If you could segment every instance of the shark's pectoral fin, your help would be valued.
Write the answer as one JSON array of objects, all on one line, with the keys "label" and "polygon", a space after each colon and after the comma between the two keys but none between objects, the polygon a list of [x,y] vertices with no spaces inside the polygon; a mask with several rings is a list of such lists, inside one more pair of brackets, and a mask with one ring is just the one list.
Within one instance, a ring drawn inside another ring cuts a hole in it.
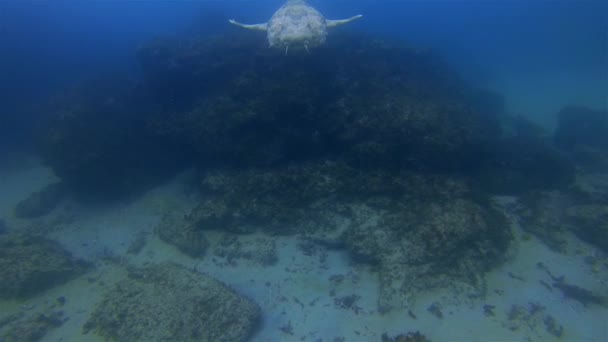
[{"label": "shark's pectoral fin", "polygon": [[257,24],[245,24],[238,22],[233,19],[229,19],[229,22],[234,25],[247,29],[263,31],[267,31],[267,23]]},{"label": "shark's pectoral fin", "polygon": [[345,24],[356,20],[362,18],[362,15],[358,15],[351,17],[352,18],[337,20],[326,20],[327,27],[330,28]]}]

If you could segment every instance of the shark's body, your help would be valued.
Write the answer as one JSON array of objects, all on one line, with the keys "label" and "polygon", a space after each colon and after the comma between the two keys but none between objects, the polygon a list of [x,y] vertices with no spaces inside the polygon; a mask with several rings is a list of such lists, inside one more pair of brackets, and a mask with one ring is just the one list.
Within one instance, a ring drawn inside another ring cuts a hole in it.
[{"label": "shark's body", "polygon": [[327,29],[353,21],[363,17],[359,15],[347,19],[337,20],[328,20],[318,11],[303,0],[288,0],[283,6],[276,11],[267,23],[249,25],[240,23],[234,20],[229,20],[230,23],[244,28],[263,31],[267,33],[268,42],[270,46],[282,49],[287,53],[288,49],[301,47],[307,50],[325,43],[327,35]]}]

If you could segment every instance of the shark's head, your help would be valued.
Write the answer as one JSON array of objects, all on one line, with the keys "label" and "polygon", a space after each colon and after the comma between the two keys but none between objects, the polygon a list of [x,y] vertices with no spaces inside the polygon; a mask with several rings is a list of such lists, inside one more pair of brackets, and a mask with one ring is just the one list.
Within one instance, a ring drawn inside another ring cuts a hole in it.
[{"label": "shark's head", "polygon": [[283,49],[306,49],[320,45],[325,42],[327,34],[327,26],[324,18],[318,11],[301,0],[293,0],[286,4],[274,14],[268,23],[268,30],[267,34],[269,45],[275,47]]},{"label": "shark's head", "polygon": [[288,0],[279,10],[278,9],[267,23],[257,24],[244,24],[232,19],[228,20],[231,24],[248,29],[262,31],[266,32],[269,45],[276,48],[283,49],[287,52],[290,49],[303,49],[307,50],[311,47],[315,47],[325,43],[327,35],[327,29],[354,21],[362,17],[361,15],[354,16],[346,19],[336,20],[328,20],[320,13],[316,9],[309,5],[303,0]]}]

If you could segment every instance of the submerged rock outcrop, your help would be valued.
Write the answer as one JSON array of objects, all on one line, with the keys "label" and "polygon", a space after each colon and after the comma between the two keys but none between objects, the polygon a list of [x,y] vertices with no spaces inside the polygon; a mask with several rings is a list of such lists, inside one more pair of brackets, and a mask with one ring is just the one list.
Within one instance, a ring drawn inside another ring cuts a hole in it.
[{"label": "submerged rock outcrop", "polygon": [[[500,100],[493,94],[473,89],[433,52],[411,48],[400,43],[388,42],[370,36],[337,34],[329,44],[308,55],[283,56],[249,35],[232,33],[200,39],[182,40],[158,40],[145,45],[136,53],[144,75],[141,81],[111,78],[94,82],[68,93],[55,103],[42,148],[45,161],[68,186],[86,194],[129,193],[143,189],[189,163],[207,166],[267,167],[320,158],[345,161],[356,168],[406,169],[422,172],[456,172],[487,179],[497,178],[505,181],[493,181],[499,191],[530,186],[544,188],[562,187],[568,180],[569,168],[553,151],[537,141],[524,141],[526,151],[534,151],[533,155],[516,157],[523,144],[503,136],[501,122],[505,117]],[[543,171],[554,177],[538,177]]]},{"label": "submerged rock outcrop", "polygon": [[83,261],[75,258],[60,245],[56,242],[45,238],[30,235],[10,234],[0,235],[0,298],[8,299],[27,298],[55,286],[63,283],[85,272],[91,266]]},{"label": "submerged rock outcrop", "polygon": [[147,127],[148,116],[155,110],[156,106],[139,88],[137,84],[127,79],[113,76],[89,81],[79,87],[67,91],[56,99],[49,110],[53,113],[46,124],[40,143],[40,148],[43,160],[61,180],[68,190],[78,195],[96,198],[103,196],[127,195],[138,193],[175,172],[181,166],[184,159],[182,149],[171,142],[163,140],[158,136],[149,134]]},{"label": "submerged rock outcrop", "polygon": [[191,271],[179,265],[168,264],[148,265],[143,268],[130,268],[127,279],[119,282],[103,296],[83,328],[85,333],[94,332],[108,340],[121,341],[157,341],[168,340],[191,341],[245,341],[254,333],[260,318],[260,309],[255,303],[239,295],[233,290],[209,276]]},{"label": "submerged rock outcrop", "polygon": [[423,167],[431,169],[456,169],[469,166],[477,157],[483,142],[491,138],[488,134],[499,130],[496,120],[469,108],[466,84],[431,52],[410,49],[362,36],[338,36],[332,43],[310,55],[284,56],[250,41],[247,37],[237,36],[180,43],[159,41],[145,46],[138,53],[147,82],[156,95],[176,101],[181,110],[170,114],[162,113],[154,121],[157,132],[179,139],[186,139],[205,159],[238,166],[272,165],[309,157],[340,157],[363,166],[370,163],[394,167]]},{"label": "submerged rock outcrop", "polygon": [[53,183],[46,186],[42,189],[31,194],[16,205],[14,212],[16,217],[23,218],[35,218],[50,213],[67,195],[65,187],[62,183]]},{"label": "submerged rock outcrop", "polygon": [[[480,193],[465,180],[450,176],[430,175],[408,172],[390,172],[382,169],[362,170],[349,166],[343,162],[321,161],[291,164],[283,167],[259,169],[212,171],[201,174],[200,181],[202,198],[199,205],[186,214],[180,224],[171,225],[171,230],[203,235],[210,230],[244,233],[262,231],[270,235],[296,234],[326,245],[341,246],[356,262],[372,264],[379,275],[381,284],[379,307],[383,311],[410,305],[415,294],[429,288],[460,285],[464,292],[481,296],[484,290],[483,274],[502,261],[512,238],[507,219],[486,194]],[[163,223],[158,228],[167,231],[168,224]],[[189,237],[184,243],[196,241]]]},{"label": "submerged rock outcrop", "polygon": [[[473,89],[432,51],[419,50],[369,36],[336,34],[330,43],[309,54],[285,56],[249,35],[232,33],[202,39],[182,40],[157,40],[143,46],[137,53],[144,79],[127,85],[84,88],[58,106],[45,138],[44,158],[68,186],[89,194],[109,192],[128,193],[143,189],[188,164],[197,164],[199,200],[188,213],[168,213],[156,230],[161,239],[193,257],[203,257],[208,248],[207,230],[222,230],[234,235],[261,230],[269,235],[294,234],[345,248],[356,261],[376,264],[381,283],[380,310],[409,305],[415,292],[434,287],[462,285],[472,295],[483,294],[483,273],[502,260],[512,238],[508,223],[489,197],[493,194],[519,194],[530,189],[546,190],[565,189],[573,180],[574,167],[524,120],[507,116],[499,95]],[[214,248],[214,253],[238,257],[251,252],[227,240],[225,248]],[[276,262],[270,248],[265,263]]]},{"label": "submerged rock outcrop", "polygon": [[555,143],[569,153],[570,157],[586,170],[600,172],[605,172],[608,168],[608,110],[597,110],[585,107],[572,105],[563,107],[557,115],[558,121],[554,137]]}]

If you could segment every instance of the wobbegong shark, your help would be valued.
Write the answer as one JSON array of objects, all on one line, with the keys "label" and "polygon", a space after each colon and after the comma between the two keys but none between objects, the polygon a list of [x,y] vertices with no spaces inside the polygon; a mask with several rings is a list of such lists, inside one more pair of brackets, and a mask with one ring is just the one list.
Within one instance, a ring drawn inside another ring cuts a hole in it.
[{"label": "wobbegong shark", "polygon": [[285,50],[285,55],[290,48],[304,48],[308,53],[310,48],[319,46],[325,43],[328,29],[360,19],[363,15],[357,15],[346,19],[334,20],[327,19],[317,10],[308,4],[303,0],[288,0],[282,7],[278,9],[266,23],[256,24],[245,24],[238,22],[233,19],[228,20],[232,24],[247,29],[262,31],[266,32],[269,46]]}]

